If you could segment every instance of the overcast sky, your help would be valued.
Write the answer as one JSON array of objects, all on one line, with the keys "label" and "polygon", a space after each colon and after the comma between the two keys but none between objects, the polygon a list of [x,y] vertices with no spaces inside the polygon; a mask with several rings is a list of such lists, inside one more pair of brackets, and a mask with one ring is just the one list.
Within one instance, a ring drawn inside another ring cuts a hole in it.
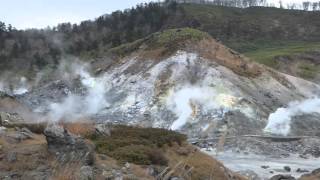
[{"label": "overcast sky", "polygon": [[0,0],[0,20],[7,24],[11,24],[18,29],[35,28],[41,28],[49,26],[54,26],[62,22],[68,22],[77,23],[81,21],[89,19],[93,19],[101,15],[112,12],[116,10],[120,10],[130,8],[135,5],[141,3],[145,2],[149,2],[152,0]]},{"label": "overcast sky", "polygon": [[[93,19],[101,15],[112,12],[116,10],[121,10],[132,7],[139,3],[145,2],[149,2],[152,0],[0,0],[0,20],[7,24],[11,24],[15,27],[19,29],[34,28],[43,28],[49,26],[55,26],[59,23],[64,22],[78,23],[84,20]],[[304,0],[281,0],[285,3],[290,2],[300,3]],[[278,5],[280,0],[271,0]],[[314,1],[316,0],[309,0]]]}]

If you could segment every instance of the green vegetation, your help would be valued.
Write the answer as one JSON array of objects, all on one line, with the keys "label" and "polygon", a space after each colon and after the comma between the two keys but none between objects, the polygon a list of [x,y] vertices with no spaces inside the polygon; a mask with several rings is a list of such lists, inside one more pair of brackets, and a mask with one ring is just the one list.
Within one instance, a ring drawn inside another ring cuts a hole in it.
[{"label": "green vegetation", "polygon": [[211,37],[210,36],[210,35],[206,33],[195,29],[189,28],[183,28],[181,29],[171,29],[153,34],[152,39],[153,43],[150,45],[153,47],[158,47],[169,46],[173,44],[180,44],[185,42],[186,41],[199,41],[203,39]]},{"label": "green vegetation", "polygon": [[163,129],[149,128],[143,128],[123,126],[116,126],[112,128],[110,136],[100,136],[95,134],[88,137],[93,141],[97,148],[97,152],[108,155],[122,162],[128,162],[138,164],[149,164],[166,165],[168,161],[167,160],[164,154],[165,146],[170,146],[176,143],[180,145],[186,141],[186,136],[173,131]]},{"label": "green vegetation", "polygon": [[188,42],[193,43],[201,40],[206,38],[210,38],[210,35],[204,32],[200,31],[196,29],[188,28],[182,28],[178,29],[170,29],[163,31],[151,34],[145,38],[137,40],[131,43],[127,43],[114,48],[110,49],[109,53],[115,54],[121,57],[126,55],[139,49],[139,48],[143,43],[147,48],[147,50],[151,50],[160,48],[164,48],[168,51],[172,52],[176,50],[180,47],[183,47],[186,42]]},{"label": "green vegetation", "polygon": [[252,50],[249,50],[243,54],[249,57],[253,60],[262,64],[275,68],[277,68],[279,64],[278,63],[276,59],[277,57],[282,56],[288,56],[305,52],[315,50],[319,50],[320,48],[320,42],[284,42],[280,43],[275,42],[271,43],[260,43],[262,44],[256,43],[256,49]]},{"label": "green vegetation", "polygon": [[305,63],[301,64],[298,68],[299,68],[298,74],[300,74],[298,75],[306,79],[312,79],[316,77],[316,76],[320,71],[320,70],[319,66],[315,66],[311,64],[303,64]]},{"label": "green vegetation", "polygon": [[[205,4],[179,4],[170,2],[162,4],[153,2],[148,4],[141,4],[133,8],[122,11],[117,11],[107,16],[101,16],[92,21],[83,21],[79,25],[68,23],[59,24],[57,27],[39,30],[17,30],[0,22],[0,70],[8,70],[34,76],[40,70],[47,68],[55,67],[64,56],[71,55],[88,60],[105,56],[105,52],[112,52],[118,55],[125,55],[136,50],[144,42],[151,48],[164,46],[168,50],[176,50],[175,48],[180,47],[185,39],[192,40],[198,40],[210,34],[214,38],[231,48],[241,53],[245,53],[257,61],[276,68],[277,64],[272,58],[276,56],[296,52],[297,47],[289,43],[287,51],[280,42],[306,42],[298,52],[311,47],[305,44],[312,44],[320,41],[320,27],[319,12],[314,12],[263,7],[238,8]],[[174,28],[182,28],[181,32],[177,32]],[[197,31],[189,28],[201,30]],[[248,1],[240,1],[244,3]]]}]

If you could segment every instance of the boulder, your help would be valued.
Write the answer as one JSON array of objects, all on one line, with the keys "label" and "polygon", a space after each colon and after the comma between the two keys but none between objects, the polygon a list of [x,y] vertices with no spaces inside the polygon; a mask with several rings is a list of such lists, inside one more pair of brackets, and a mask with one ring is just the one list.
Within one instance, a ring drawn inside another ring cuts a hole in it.
[{"label": "boulder", "polygon": [[0,112],[0,126],[13,126],[17,124],[22,124],[24,121],[22,117],[17,113],[10,113],[4,112]]},{"label": "boulder", "polygon": [[95,126],[95,130],[97,134],[104,136],[109,136],[111,135],[111,131],[108,125],[106,124],[98,124]]},{"label": "boulder", "polygon": [[80,175],[79,179],[82,180],[92,180],[94,179],[94,175],[93,168],[90,166],[82,166],[80,169]]},{"label": "boulder", "polygon": [[18,143],[25,140],[29,139],[33,139],[34,134],[28,129],[26,128],[19,129],[21,128],[15,127],[16,131],[15,131],[11,133],[6,136],[10,142],[14,143]]},{"label": "boulder", "polygon": [[296,172],[300,173],[304,173],[309,172],[309,170],[303,169],[298,168],[296,171]]},{"label": "boulder", "polygon": [[239,174],[244,176],[251,180],[260,180],[262,179],[258,176],[259,175],[254,172],[255,171],[249,170],[244,170],[246,171],[242,171],[238,172]]},{"label": "boulder", "polygon": [[288,172],[292,171],[290,170],[292,169],[288,166],[284,166],[284,170]]},{"label": "boulder", "polygon": [[276,175],[272,177],[271,176],[270,180],[295,180],[297,179],[290,175]]},{"label": "boulder", "polygon": [[58,160],[63,163],[74,162],[80,162],[84,165],[91,165],[93,164],[95,159],[93,158],[95,157],[94,153],[94,149],[93,145],[90,144],[85,141],[82,137],[74,135],[68,132],[67,130],[60,126],[56,125],[50,125],[45,129],[44,134],[46,137],[47,142],[48,146],[48,150],[52,153],[56,154]]}]

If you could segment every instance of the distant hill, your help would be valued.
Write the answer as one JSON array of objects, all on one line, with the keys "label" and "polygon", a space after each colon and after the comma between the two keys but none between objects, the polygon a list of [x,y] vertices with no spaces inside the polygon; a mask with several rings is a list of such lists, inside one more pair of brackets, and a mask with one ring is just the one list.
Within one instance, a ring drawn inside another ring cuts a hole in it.
[{"label": "distant hill", "polygon": [[320,12],[315,11],[313,12],[298,10],[291,10],[263,7],[239,8],[187,3],[178,4],[173,2],[164,4],[154,3],[139,5],[134,8],[123,11],[116,11],[109,15],[104,15],[99,17],[93,21],[85,21],[78,25],[73,25],[69,23],[63,23],[51,29],[22,31],[0,25],[0,65],[1,69],[7,69],[17,71],[21,74],[28,76],[34,76],[37,71],[44,68],[51,68],[58,64],[60,59],[70,55],[76,56],[88,60],[95,58],[100,57],[111,48],[143,38],[152,33],[171,28],[190,27],[207,32],[213,37],[230,47],[253,58],[257,61],[275,68],[273,61],[275,57],[273,55],[270,61],[259,52],[264,49],[275,47],[286,47],[293,43],[299,44],[302,46],[307,43],[309,45],[304,50],[314,49],[319,47],[320,33]]}]

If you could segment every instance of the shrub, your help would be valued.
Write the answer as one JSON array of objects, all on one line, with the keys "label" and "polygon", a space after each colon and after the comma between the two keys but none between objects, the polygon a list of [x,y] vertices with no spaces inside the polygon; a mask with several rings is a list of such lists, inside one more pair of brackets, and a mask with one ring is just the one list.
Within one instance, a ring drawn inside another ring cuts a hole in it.
[{"label": "shrub", "polygon": [[95,134],[88,137],[90,139],[94,142],[99,153],[106,154],[122,162],[129,162],[137,164],[149,164],[166,165],[168,162],[164,154],[164,146],[167,145],[177,144],[181,145],[182,143],[186,141],[186,136],[176,132],[163,129],[151,128],[144,128],[123,126],[114,126],[111,131],[111,136],[102,136]]},{"label": "shrub", "polygon": [[164,153],[162,153],[164,152],[158,149],[151,149],[151,150],[148,155],[149,155],[149,158],[152,164],[165,165],[169,164],[168,163],[168,161],[167,157],[165,157]]}]

